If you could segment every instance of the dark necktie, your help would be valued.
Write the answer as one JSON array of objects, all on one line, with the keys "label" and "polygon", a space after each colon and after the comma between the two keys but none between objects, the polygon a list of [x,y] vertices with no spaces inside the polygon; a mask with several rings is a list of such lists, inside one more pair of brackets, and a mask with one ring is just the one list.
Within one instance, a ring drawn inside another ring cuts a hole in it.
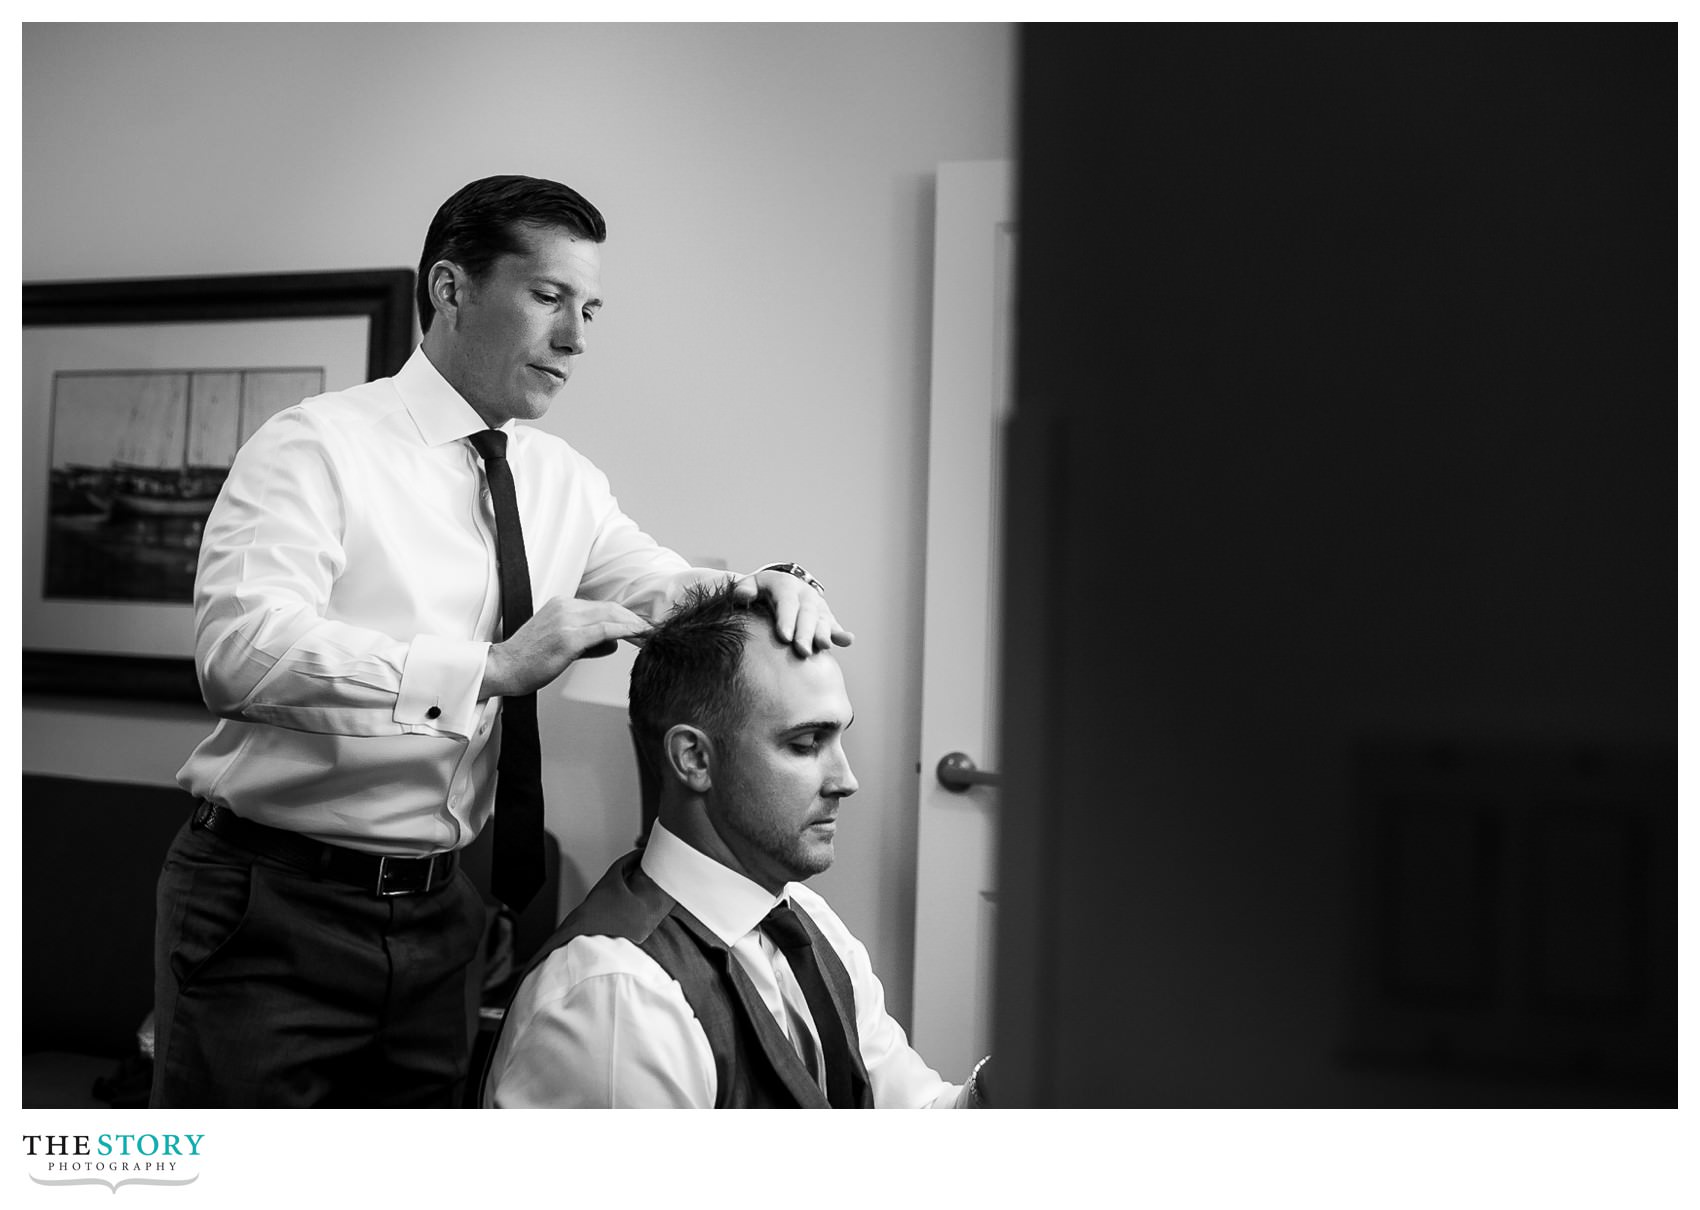
[{"label": "dark necktie", "polygon": [[758,926],[783,952],[804,995],[824,1052],[827,1098],[833,1108],[856,1108],[852,1060],[844,1026],[820,970],[809,933],[788,905],[782,902],[773,908]]},{"label": "dark necktie", "polygon": [[[504,698],[495,803],[492,888],[497,897],[518,913],[528,904],[544,881],[544,819],[536,697],[534,693]],[[531,585],[513,476],[506,455],[507,433],[487,428],[471,436],[471,442],[483,459],[496,517],[498,562],[504,638],[512,636],[532,615]]]}]

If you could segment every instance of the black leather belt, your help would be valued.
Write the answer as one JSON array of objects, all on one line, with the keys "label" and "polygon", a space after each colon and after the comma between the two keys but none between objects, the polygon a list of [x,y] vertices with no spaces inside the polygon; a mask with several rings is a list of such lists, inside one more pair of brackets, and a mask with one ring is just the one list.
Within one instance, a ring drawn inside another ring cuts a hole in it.
[{"label": "black leather belt", "polygon": [[428,894],[440,889],[452,879],[457,865],[457,853],[451,852],[424,857],[407,857],[370,854],[314,840],[301,834],[264,825],[243,818],[224,807],[202,800],[198,804],[191,823],[258,855],[270,857],[310,873],[359,886],[378,897]]}]

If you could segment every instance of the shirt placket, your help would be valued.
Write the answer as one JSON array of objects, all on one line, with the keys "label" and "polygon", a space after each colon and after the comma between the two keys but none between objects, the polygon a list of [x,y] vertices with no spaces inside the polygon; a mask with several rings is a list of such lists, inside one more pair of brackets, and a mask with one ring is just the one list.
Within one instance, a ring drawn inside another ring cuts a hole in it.
[{"label": "shirt placket", "polygon": [[[470,633],[476,638],[493,642],[500,641],[500,595],[496,559],[496,536],[494,510],[487,483],[480,469],[477,454],[467,441],[456,441],[472,479],[473,488],[469,493],[469,523],[478,534],[484,555],[484,589],[478,613]],[[494,780],[494,760],[484,758],[491,754],[499,713],[499,699],[489,697],[481,704],[478,726],[452,770],[445,809],[461,835],[470,834],[474,802],[473,777],[480,764],[488,766],[488,779]]]}]

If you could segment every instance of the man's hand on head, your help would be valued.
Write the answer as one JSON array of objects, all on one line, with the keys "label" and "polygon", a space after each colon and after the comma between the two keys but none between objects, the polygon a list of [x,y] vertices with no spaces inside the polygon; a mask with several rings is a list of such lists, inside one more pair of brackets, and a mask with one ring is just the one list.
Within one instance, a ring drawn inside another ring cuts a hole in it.
[{"label": "man's hand on head", "polygon": [[648,621],[617,603],[556,597],[547,601],[509,638],[490,647],[479,697],[514,696],[534,692],[554,680],[575,660],[612,654],[621,639],[635,640],[652,629]]},{"label": "man's hand on head", "polygon": [[791,645],[801,657],[834,645],[847,646],[853,642],[853,634],[839,625],[818,586],[787,571],[764,569],[738,578],[733,595],[744,602],[763,595],[772,602],[774,614],[774,633],[780,641]]}]

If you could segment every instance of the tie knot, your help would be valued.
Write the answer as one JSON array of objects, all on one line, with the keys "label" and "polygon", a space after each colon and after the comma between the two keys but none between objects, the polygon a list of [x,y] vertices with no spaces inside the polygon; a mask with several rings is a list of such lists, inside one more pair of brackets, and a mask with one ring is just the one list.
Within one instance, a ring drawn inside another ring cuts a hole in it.
[{"label": "tie knot", "polygon": [[786,903],[781,902],[771,910],[758,926],[781,950],[807,949],[812,947],[812,940],[800,920]]},{"label": "tie knot", "polygon": [[485,461],[505,459],[507,439],[507,433],[499,429],[485,428],[471,435],[470,442]]}]

